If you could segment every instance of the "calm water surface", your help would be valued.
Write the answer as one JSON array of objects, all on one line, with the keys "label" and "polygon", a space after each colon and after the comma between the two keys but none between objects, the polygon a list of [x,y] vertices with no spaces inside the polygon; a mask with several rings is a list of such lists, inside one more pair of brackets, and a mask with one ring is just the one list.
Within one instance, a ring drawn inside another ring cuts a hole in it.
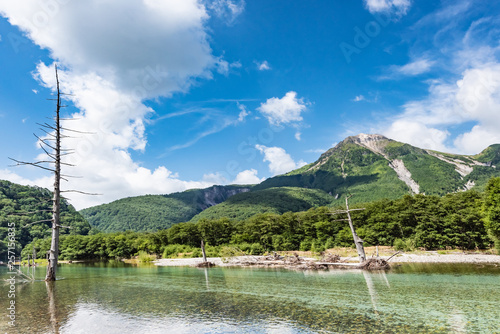
[{"label": "calm water surface", "polygon": [[[422,264],[404,265],[385,272],[371,272],[339,270],[322,272],[300,272],[277,269],[214,268],[208,269],[177,267],[134,266],[110,261],[110,263],[61,265],[58,272],[59,279],[53,286],[41,281],[28,284],[16,284],[16,327],[10,328],[7,323],[8,285],[2,283],[0,293],[1,333],[135,333],[387,333],[500,333],[500,267],[493,265],[474,266],[470,265],[436,265]],[[37,277],[43,280],[45,268],[37,268]],[[0,273],[5,279],[6,268],[1,266]]]}]

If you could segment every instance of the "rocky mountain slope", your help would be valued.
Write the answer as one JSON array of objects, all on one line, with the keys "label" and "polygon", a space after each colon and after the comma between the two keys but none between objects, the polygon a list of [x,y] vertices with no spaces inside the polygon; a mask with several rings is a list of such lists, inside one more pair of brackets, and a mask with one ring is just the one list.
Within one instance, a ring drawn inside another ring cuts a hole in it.
[{"label": "rocky mountain slope", "polygon": [[[352,198],[351,203],[367,202],[384,198],[395,199],[407,194],[422,194],[442,196],[449,193],[471,189],[482,190],[491,177],[500,176],[500,168],[495,167],[500,163],[500,145],[492,145],[478,155],[468,156],[443,153],[419,148],[389,139],[380,135],[359,134],[346,139],[320,156],[318,160],[299,169],[268,179],[253,187],[251,192],[233,197],[228,201],[205,210],[193,218],[194,221],[204,218],[214,219],[226,216],[235,219],[242,219],[249,215],[245,211],[284,213],[284,206],[279,203],[278,188],[287,187],[289,193],[294,193],[293,189],[307,189],[316,192],[316,197],[322,198],[323,205],[341,205],[345,196],[350,193],[356,195]],[[266,198],[267,203],[259,202],[259,198]],[[309,202],[310,207],[319,205],[317,203]],[[300,208],[307,207],[301,202]],[[326,199],[324,195],[330,195]]]}]

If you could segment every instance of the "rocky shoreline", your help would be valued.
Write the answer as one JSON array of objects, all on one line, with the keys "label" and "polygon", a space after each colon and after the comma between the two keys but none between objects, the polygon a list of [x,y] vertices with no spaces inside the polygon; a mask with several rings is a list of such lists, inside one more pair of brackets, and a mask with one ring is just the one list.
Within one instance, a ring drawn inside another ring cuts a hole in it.
[{"label": "rocky shoreline", "polygon": [[[292,263],[285,260],[270,260],[263,256],[235,256],[224,261],[218,257],[210,258],[206,259],[217,266],[224,267],[238,266],[245,267],[249,266],[268,267],[296,267],[302,269],[307,269],[306,265],[314,263],[319,264],[324,264],[329,267],[333,266],[340,267],[353,267],[360,266],[356,258],[348,257],[342,258],[336,263],[326,263],[314,258],[302,258],[301,263]],[[466,254],[462,253],[450,254],[439,254],[432,252],[424,254],[418,254],[404,253],[398,254],[390,259],[390,264],[403,263],[460,263],[483,264],[491,263],[494,264],[500,264],[500,255],[482,254]],[[179,259],[160,259],[153,262],[158,266],[196,266],[203,262],[203,258],[183,258]],[[382,259],[388,259],[385,255]]]}]

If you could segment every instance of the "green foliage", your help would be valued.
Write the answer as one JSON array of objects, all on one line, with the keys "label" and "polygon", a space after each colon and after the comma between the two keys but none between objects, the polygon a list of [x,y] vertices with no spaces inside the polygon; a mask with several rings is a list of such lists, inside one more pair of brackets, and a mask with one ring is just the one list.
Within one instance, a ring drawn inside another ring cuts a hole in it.
[{"label": "green foliage", "polygon": [[[343,214],[332,214],[332,208],[324,207],[314,207],[302,212],[287,212],[283,214],[263,213],[243,220],[235,221],[224,218],[212,220],[202,219],[196,223],[190,222],[176,224],[168,229],[155,232],[134,232],[130,231],[110,234],[78,235],[61,235],[61,259],[99,259],[131,257],[141,252],[148,254],[163,254],[163,257],[201,257],[200,244],[202,237],[206,243],[207,256],[219,256],[227,253],[229,249],[237,249],[240,253],[257,255],[269,251],[279,251],[298,250],[319,252],[331,247],[353,247],[352,234]],[[485,195],[473,190],[451,194],[442,197],[425,195],[407,195],[395,200],[385,199],[363,204],[364,210],[353,211],[351,215],[358,234],[365,242],[365,246],[384,245],[393,245],[396,249],[411,250],[416,248],[435,249],[457,248],[464,249],[482,249],[490,247],[493,240],[498,241],[500,229],[500,178],[490,180]],[[22,254],[25,259],[34,245],[40,258],[43,258],[50,245],[50,239],[37,239],[26,246]],[[362,206],[353,204],[351,208],[359,208]]]},{"label": "green foliage", "polygon": [[476,160],[485,163],[489,165],[496,165],[500,163],[500,144],[495,144],[490,146],[484,150],[479,154],[473,157]]},{"label": "green foliage", "polygon": [[234,194],[250,189],[249,186],[214,186],[206,189],[195,189],[168,195],[148,195],[121,199],[108,204],[101,205],[82,210],[81,213],[93,227],[97,228],[103,232],[114,232],[130,230],[133,231],[154,231],[167,228],[177,223],[188,221],[194,216],[202,211],[214,203],[220,203],[224,201]]},{"label": "green foliage", "polygon": [[483,211],[485,216],[485,226],[490,236],[494,242],[497,250],[500,254],[500,178],[492,178],[488,183],[486,187],[485,195],[485,199],[483,207]]},{"label": "green foliage", "polygon": [[[50,237],[51,233],[51,222],[43,222],[31,225],[28,224],[38,221],[51,219],[52,199],[52,194],[49,190],[38,187],[23,186],[6,181],[0,180],[0,258],[5,259],[7,255],[7,248],[10,243],[15,245],[15,250],[17,255],[28,244],[34,240]],[[62,199],[60,222],[62,226],[70,226],[72,229],[64,228],[60,228],[60,235],[70,235],[87,234],[90,230],[90,226],[78,212],[66,201]]]},{"label": "green foliage", "polygon": [[289,187],[282,187],[242,193],[230,198],[225,202],[209,208],[200,213],[191,220],[195,222],[202,219],[216,220],[224,217],[233,220],[243,220],[262,213],[269,213],[280,214],[291,211],[295,212],[308,210],[309,208],[329,205],[334,199],[333,197],[321,190]]},{"label": "green foliage", "polygon": [[138,256],[139,261],[142,263],[147,263],[151,262],[155,260],[155,256],[147,253],[148,252],[143,251],[139,251]]},{"label": "green foliage", "polygon": [[414,239],[408,238],[410,239],[403,240],[399,238],[398,238],[394,240],[394,242],[393,246],[395,250],[402,251],[411,251],[415,250],[416,246],[414,245],[416,244]]}]

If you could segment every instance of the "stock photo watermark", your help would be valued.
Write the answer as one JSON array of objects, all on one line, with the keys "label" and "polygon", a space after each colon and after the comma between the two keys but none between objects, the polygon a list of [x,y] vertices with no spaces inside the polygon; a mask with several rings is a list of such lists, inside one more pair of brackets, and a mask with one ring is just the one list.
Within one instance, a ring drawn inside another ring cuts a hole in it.
[{"label": "stock photo watermark", "polygon": [[17,272],[15,271],[16,255],[16,226],[14,222],[8,222],[8,232],[7,255],[7,263],[8,269],[6,282],[8,283],[6,291],[4,291],[7,297],[7,306],[8,307],[4,308],[5,315],[8,319],[8,324],[11,328],[15,326],[16,318],[16,290]]},{"label": "stock photo watermark", "polygon": [[375,20],[371,20],[364,25],[363,29],[356,25],[353,29],[355,33],[352,42],[342,42],[338,45],[347,63],[350,64],[352,61],[352,56],[355,54],[360,54],[362,50],[369,46],[374,38],[381,34],[382,29],[389,25],[391,20],[389,14],[376,14],[374,16]]}]

